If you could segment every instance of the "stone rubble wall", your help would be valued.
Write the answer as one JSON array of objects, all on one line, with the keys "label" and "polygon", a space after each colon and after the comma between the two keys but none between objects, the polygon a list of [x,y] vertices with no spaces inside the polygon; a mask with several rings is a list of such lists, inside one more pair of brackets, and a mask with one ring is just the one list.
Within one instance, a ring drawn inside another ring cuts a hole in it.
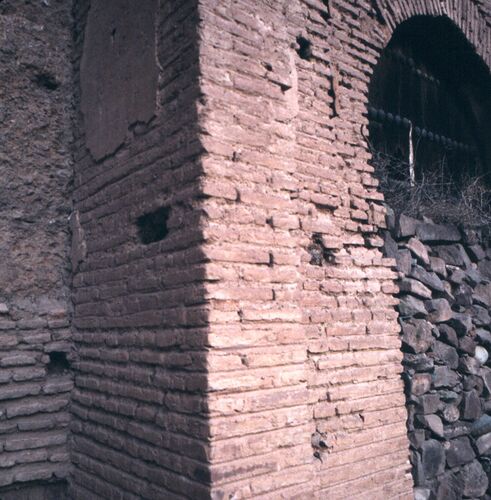
[{"label": "stone rubble wall", "polygon": [[73,84],[71,66],[71,2],[29,2],[7,0],[0,3],[0,126],[1,132],[0,157],[0,498],[26,498],[31,488],[30,482],[42,481],[51,482],[61,498],[63,483],[69,472],[68,436],[70,391],[74,385],[67,367],[73,357],[70,324],[71,311],[70,290],[70,236],[71,188],[73,165],[71,156],[73,103]]},{"label": "stone rubble wall", "polygon": [[478,229],[459,229],[452,225],[440,225],[401,215],[396,221],[393,216],[389,216],[389,229],[384,236],[384,250],[387,257],[396,258],[400,290],[399,321],[401,325],[403,359],[408,412],[408,432],[417,498],[457,499],[464,498],[490,498],[491,460],[491,360],[489,356],[491,345],[491,243],[489,231]]}]

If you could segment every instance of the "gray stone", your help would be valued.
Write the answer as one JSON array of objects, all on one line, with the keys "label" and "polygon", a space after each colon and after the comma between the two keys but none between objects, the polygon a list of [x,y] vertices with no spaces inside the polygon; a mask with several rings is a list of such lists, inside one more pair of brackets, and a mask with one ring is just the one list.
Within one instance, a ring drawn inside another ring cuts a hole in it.
[{"label": "gray stone", "polygon": [[432,335],[432,326],[429,322],[422,320],[413,320],[411,323],[401,322],[402,332],[403,332],[402,339],[403,344],[411,351],[415,353],[424,353],[430,348],[433,343],[434,339]]},{"label": "gray stone", "polygon": [[434,272],[441,277],[445,278],[447,275],[446,267],[445,262],[444,260],[438,257],[430,257],[430,269]]},{"label": "gray stone", "polygon": [[427,311],[422,301],[418,299],[411,295],[406,296],[401,298],[398,307],[401,317],[424,317],[427,315]]},{"label": "gray stone", "polygon": [[418,488],[414,488],[414,500],[430,500],[431,496],[431,490],[427,488],[417,487]]},{"label": "gray stone", "polygon": [[487,367],[483,366],[479,371],[479,375],[483,381],[484,387],[486,390],[488,395],[491,395],[491,369]]},{"label": "gray stone", "polygon": [[[476,375],[471,374],[467,373],[462,376],[462,389],[465,391],[470,391],[477,388],[478,387],[477,380],[481,379]],[[459,363],[460,365],[460,360]]]},{"label": "gray stone", "polygon": [[461,437],[456,439],[449,441],[449,446],[446,452],[446,460],[449,467],[451,468],[472,462],[475,458],[475,454],[472,448],[469,438],[465,437]]},{"label": "gray stone", "polygon": [[466,373],[474,375],[478,375],[480,371],[481,366],[479,362],[476,358],[471,356],[466,355],[461,357],[459,361],[459,370],[464,373]]},{"label": "gray stone", "polygon": [[465,268],[471,268],[471,262],[464,248],[461,244],[453,244],[455,245],[435,246],[434,249],[438,256],[444,260],[448,265],[452,265]]},{"label": "gray stone", "polygon": [[395,229],[396,219],[394,210],[390,207],[384,203],[384,207],[386,211],[386,225],[389,231],[395,231]]},{"label": "gray stone", "polygon": [[412,376],[411,381],[411,394],[416,396],[420,396],[428,392],[431,388],[432,378],[431,374],[425,373],[417,373]]},{"label": "gray stone", "polygon": [[491,261],[486,259],[479,262],[478,267],[478,269],[486,278],[491,279]]},{"label": "gray stone", "polygon": [[416,228],[419,222],[419,221],[403,214],[401,214],[398,218],[396,222],[396,234],[398,238],[404,238],[414,236],[416,232]]},{"label": "gray stone", "polygon": [[404,293],[408,293],[424,299],[431,299],[432,295],[432,291],[420,282],[416,280],[409,278],[402,278],[398,283],[400,292]]},{"label": "gray stone", "polygon": [[473,390],[474,391],[464,392],[462,401],[461,406],[461,415],[462,419],[472,421],[476,420],[480,418],[482,414],[482,405],[477,392]]},{"label": "gray stone", "polygon": [[490,432],[480,436],[476,441],[476,445],[478,450],[479,455],[489,454],[488,453],[491,449],[491,432]]},{"label": "gray stone", "polygon": [[422,415],[418,416],[418,421],[422,424],[428,429],[436,436],[440,438],[444,438],[444,431],[443,424],[441,418],[434,414],[429,414],[427,415]]},{"label": "gray stone", "polygon": [[482,283],[477,285],[474,289],[473,295],[474,301],[478,303],[487,307],[491,307],[491,283]]},{"label": "gray stone", "polygon": [[434,362],[432,358],[430,358],[425,354],[417,354],[405,353],[404,355],[403,362],[404,366],[419,372],[430,371],[434,368]]},{"label": "gray stone", "polygon": [[478,269],[471,268],[471,269],[466,270],[465,276],[465,280],[470,286],[474,287],[479,284],[483,281],[483,278],[481,274],[478,270]]},{"label": "gray stone", "polygon": [[482,435],[490,433],[491,437],[491,416],[484,414],[477,420],[472,424],[471,430],[471,434],[476,437],[482,436]]},{"label": "gray stone", "polygon": [[424,442],[422,446],[422,463],[424,474],[426,479],[431,479],[442,473],[445,467],[445,452],[441,443],[435,440],[431,439]]},{"label": "gray stone", "polygon": [[458,404],[459,404],[462,398],[462,395],[452,390],[441,390],[437,392],[442,400],[443,401],[447,403]]},{"label": "gray stone", "polygon": [[463,238],[464,243],[467,245],[473,245],[479,243],[482,239],[482,230],[478,228],[462,227],[461,230]]},{"label": "gray stone", "polygon": [[447,300],[442,298],[438,299],[425,301],[425,306],[428,313],[428,320],[433,323],[441,323],[449,321],[453,316],[453,312]]},{"label": "gray stone", "polygon": [[419,265],[414,265],[412,268],[409,276],[421,282],[429,288],[435,291],[440,292],[446,291],[442,282],[434,272],[428,272]]},{"label": "gray stone", "polygon": [[425,440],[425,431],[422,429],[418,429],[408,433],[408,437],[411,445],[414,449],[419,450],[422,446]]},{"label": "gray stone", "polygon": [[467,436],[470,432],[471,427],[471,423],[469,422],[458,421],[454,423],[445,426],[444,430],[445,438],[450,440],[459,437],[463,436]]},{"label": "gray stone", "polygon": [[460,412],[459,408],[455,405],[450,404],[445,406],[442,411],[442,416],[446,423],[453,423],[458,421],[460,417]]},{"label": "gray stone", "polygon": [[434,495],[435,500],[462,500],[462,487],[460,479],[456,477],[455,473],[450,471],[446,471],[443,475],[439,476],[438,481],[438,488],[435,497]]},{"label": "gray stone", "polygon": [[467,306],[471,306],[473,302],[473,290],[468,284],[462,283],[456,287],[454,293],[455,303],[458,305]]},{"label": "gray stone", "polygon": [[417,237],[424,242],[457,242],[461,240],[461,235],[459,230],[454,225],[446,225],[423,223],[417,224],[416,233]]},{"label": "gray stone", "polygon": [[468,335],[464,335],[466,336],[460,338],[459,341],[459,351],[471,355],[469,356],[473,356],[475,355],[476,343],[474,339],[470,336]]},{"label": "gray stone", "polygon": [[410,449],[410,461],[412,465],[412,474],[414,481],[415,486],[422,486],[426,484],[425,472],[424,472],[422,460],[420,453]]},{"label": "gray stone", "polygon": [[437,363],[445,365],[453,369],[457,368],[459,364],[459,357],[456,349],[446,344],[439,341],[435,341],[432,348],[434,358]]},{"label": "gray stone", "polygon": [[469,332],[470,332],[473,326],[472,323],[472,319],[468,314],[455,313],[453,317],[449,320],[449,324],[456,332],[458,336],[463,336]]},{"label": "gray stone", "polygon": [[434,393],[430,393],[419,396],[416,408],[417,413],[426,415],[435,413],[439,410],[441,403],[439,395]]},{"label": "gray stone", "polygon": [[464,282],[466,274],[463,270],[459,268],[454,268],[449,278],[449,281],[454,284],[461,284]]},{"label": "gray stone", "polygon": [[459,344],[458,338],[456,333],[454,329],[448,325],[444,324],[440,324],[439,326],[438,324],[438,331],[439,329],[441,339],[445,341],[446,343],[455,347],[457,347]]},{"label": "gray stone", "polygon": [[487,361],[489,357],[489,353],[487,349],[481,346],[477,346],[475,350],[475,355],[476,359],[480,362],[481,365],[484,365]]},{"label": "gray stone", "polygon": [[383,237],[384,243],[382,248],[385,256],[391,258],[396,258],[398,253],[398,246],[394,239],[392,237],[389,231],[385,231],[383,235]]},{"label": "gray stone", "polygon": [[485,258],[485,253],[481,246],[482,245],[475,244],[477,245],[472,245],[468,246],[467,251],[469,255],[474,262],[477,262]]},{"label": "gray stone", "polygon": [[464,497],[473,498],[477,498],[481,497],[485,494],[488,487],[488,478],[480,463],[476,459],[473,462],[463,467],[458,474],[463,485],[463,490],[462,492]]},{"label": "gray stone", "polygon": [[424,244],[416,238],[411,238],[406,245],[406,247],[417,260],[426,265],[429,265],[430,262],[429,259],[428,251]]},{"label": "gray stone", "polygon": [[412,265],[412,259],[410,251],[406,249],[402,249],[397,252],[396,259],[397,270],[401,273],[406,276],[410,273]]},{"label": "gray stone", "polygon": [[491,333],[487,330],[479,328],[480,329],[476,329],[476,337],[480,343],[487,347],[491,347]]},{"label": "gray stone", "polygon": [[448,367],[444,366],[435,366],[433,377],[433,383],[436,388],[442,388],[446,387],[451,388],[458,384],[460,380],[459,375]]},{"label": "gray stone", "polygon": [[487,309],[477,305],[471,307],[470,311],[472,315],[472,321],[476,326],[480,326],[489,327],[491,324],[491,318],[489,314]]}]

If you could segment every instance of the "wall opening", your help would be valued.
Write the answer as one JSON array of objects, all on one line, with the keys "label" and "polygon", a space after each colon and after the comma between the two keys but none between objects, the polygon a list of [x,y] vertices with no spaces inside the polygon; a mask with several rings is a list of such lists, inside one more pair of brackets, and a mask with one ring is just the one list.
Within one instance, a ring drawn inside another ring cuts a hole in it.
[{"label": "wall opening", "polygon": [[144,214],[137,219],[138,234],[141,242],[144,244],[149,244],[163,240],[168,234],[167,222],[170,214],[170,207],[161,207],[154,211]]},{"label": "wall opening", "polygon": [[49,362],[47,366],[47,371],[48,375],[61,374],[68,372],[70,368],[70,364],[67,358],[67,353],[63,352],[55,351],[49,352]]},{"label": "wall opening", "polygon": [[[461,214],[455,211],[455,200],[461,197],[462,191],[469,190],[468,196],[474,196],[482,216],[490,211],[489,187],[491,182],[488,166],[491,158],[490,141],[491,84],[488,69],[456,26],[444,17],[417,16],[399,26],[381,56],[373,74],[369,92],[369,140],[373,153],[375,166],[388,202],[397,210],[412,211],[411,215],[427,215],[458,218]],[[435,215],[435,201],[448,200]]]}]

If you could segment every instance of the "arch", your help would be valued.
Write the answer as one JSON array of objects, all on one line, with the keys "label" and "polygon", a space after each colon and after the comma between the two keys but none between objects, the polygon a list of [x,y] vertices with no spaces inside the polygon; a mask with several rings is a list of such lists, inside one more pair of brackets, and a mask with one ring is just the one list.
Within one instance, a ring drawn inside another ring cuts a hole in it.
[{"label": "arch", "polygon": [[408,164],[408,176],[420,179],[432,169],[445,169],[444,175],[458,183],[466,176],[490,176],[486,166],[491,164],[491,78],[489,69],[457,26],[446,16],[427,16],[417,15],[403,22],[395,29],[389,42],[381,54],[372,76],[369,91],[370,140],[375,149]]},{"label": "arch", "polygon": [[423,2],[407,2],[403,0],[373,0],[379,13],[379,17],[385,26],[382,42],[383,46],[387,45],[399,25],[416,16],[439,16],[446,17],[458,27],[474,50],[491,70],[491,37],[489,26],[491,19],[481,8],[476,0],[455,1],[451,0],[430,0]]}]

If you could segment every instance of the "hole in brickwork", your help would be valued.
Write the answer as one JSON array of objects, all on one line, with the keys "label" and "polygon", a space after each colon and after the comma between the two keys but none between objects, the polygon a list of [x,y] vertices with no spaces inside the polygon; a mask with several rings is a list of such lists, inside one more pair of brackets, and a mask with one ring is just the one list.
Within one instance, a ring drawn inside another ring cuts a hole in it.
[{"label": "hole in brickwork", "polygon": [[45,88],[49,90],[55,90],[59,87],[59,83],[56,79],[55,76],[49,73],[43,72],[44,73],[40,73],[35,76],[35,82],[40,86]]},{"label": "hole in brickwork", "polygon": [[298,48],[297,49],[297,53],[301,59],[307,60],[310,61],[313,55],[311,42],[307,39],[301,36],[298,36],[297,39]]},{"label": "hole in brickwork", "polygon": [[332,250],[325,247],[322,240],[322,236],[318,234],[314,234],[312,238],[312,242],[307,249],[311,257],[310,264],[312,265],[321,266],[325,263],[332,264],[335,259],[335,255]]},{"label": "hole in brickwork", "polygon": [[70,364],[67,358],[67,354],[64,352],[54,351],[49,353],[49,362],[47,366],[47,371],[48,375],[55,374],[62,374],[70,369]]},{"label": "hole in brickwork", "polygon": [[139,239],[144,245],[163,240],[169,233],[167,224],[170,213],[170,207],[160,207],[160,208],[152,212],[144,214],[137,219],[137,224]]}]

